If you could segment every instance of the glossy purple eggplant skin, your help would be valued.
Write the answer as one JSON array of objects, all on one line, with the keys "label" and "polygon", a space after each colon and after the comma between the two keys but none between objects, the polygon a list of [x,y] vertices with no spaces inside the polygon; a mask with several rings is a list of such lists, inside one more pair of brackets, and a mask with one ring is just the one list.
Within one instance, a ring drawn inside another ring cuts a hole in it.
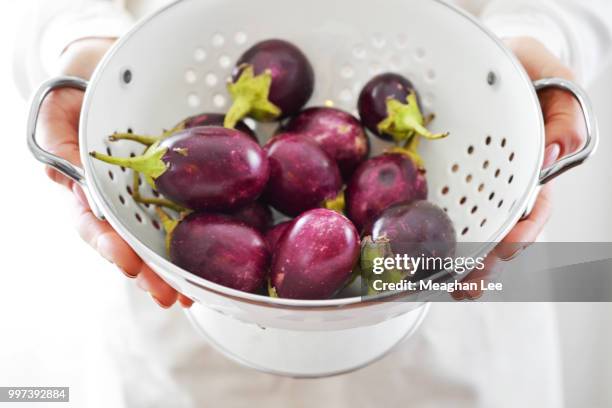
[{"label": "glossy purple eggplant skin", "polygon": [[367,234],[371,225],[379,214],[391,205],[401,202],[408,202],[426,199],[428,191],[426,178],[424,172],[418,169],[414,163],[407,155],[396,153],[387,153],[368,160],[361,165],[356,171],[348,184],[346,192],[346,208],[348,217],[352,220],[360,231]]},{"label": "glossy purple eggplant skin", "polygon": [[303,108],[312,95],[314,88],[314,71],[309,61],[302,51],[294,45],[286,41],[278,39],[270,39],[258,43],[246,51],[238,60],[232,76],[233,82],[237,81],[245,65],[252,65],[254,69],[254,74],[259,75],[270,69],[272,80],[268,99],[282,111],[281,118],[295,115]]},{"label": "glossy purple eggplant skin", "polygon": [[230,211],[239,209],[256,200],[264,190],[269,176],[268,160],[262,148],[248,136],[237,130],[209,126],[186,129],[162,141],[161,146],[169,148],[161,160],[167,164],[167,169],[155,182],[158,192],[180,205],[198,211]]},{"label": "glossy purple eggplant skin", "polygon": [[259,232],[243,223],[223,216],[201,213],[193,213],[182,220],[173,232],[170,243],[170,258],[174,264],[200,277],[221,285],[246,292],[254,293],[264,285],[269,267],[270,257],[265,241]]},{"label": "glossy purple eggplant skin", "polygon": [[335,198],[341,189],[342,183],[340,172],[335,162],[314,142],[297,134],[286,133],[275,136],[264,147],[268,157],[270,169],[270,178],[264,194],[265,201],[279,211],[289,216],[296,216],[308,210],[322,206],[325,200]]},{"label": "glossy purple eggplant skin", "polygon": [[[382,134],[378,131],[378,124],[388,117],[387,106],[387,100],[390,98],[406,103],[409,94],[416,91],[412,83],[406,78],[398,74],[392,73],[384,73],[374,77],[365,85],[360,94],[358,101],[358,109],[362,124],[371,132],[382,139],[389,140],[393,140],[390,135]],[[417,100],[419,100],[418,93],[417,94]]]},{"label": "glossy purple eggplant skin", "polygon": [[284,130],[288,132],[299,133],[315,141],[330,157],[336,161],[344,179],[348,180],[358,165],[367,158],[369,151],[369,141],[365,131],[359,120],[352,115],[336,108],[320,107],[306,109],[293,118],[285,125]]},{"label": "glossy purple eggplant skin", "polygon": [[[195,115],[188,118],[183,121],[183,125],[185,129],[202,126],[210,126],[223,127],[225,116],[224,114],[216,113],[204,113]],[[236,126],[235,129],[244,133],[250,136],[257,141],[257,137],[254,131],[242,121],[239,121]]]},{"label": "glossy purple eggplant skin", "polygon": [[[400,203],[386,209],[374,223],[372,229],[372,238],[376,240],[384,236],[389,239],[392,251],[396,255],[407,255],[411,257],[419,257],[423,255],[427,257],[439,258],[454,257],[456,248],[456,233],[452,222],[446,213],[435,204],[425,201],[417,201],[410,203]],[[438,271],[434,269],[423,269],[415,274],[414,279],[422,279]]]},{"label": "glossy purple eggplant skin", "polygon": [[282,236],[292,223],[292,221],[286,221],[276,225],[268,230],[265,234],[265,239],[268,245],[268,247],[271,253],[275,252],[277,245]]},{"label": "glossy purple eggplant skin", "polygon": [[328,299],[339,291],[351,276],[352,270],[358,260],[360,253],[360,238],[353,224],[345,217],[333,211],[325,209],[316,209],[307,212],[296,218],[282,236],[274,254],[271,269],[271,282],[279,297],[283,298],[315,300],[320,299]]},{"label": "glossy purple eggplant skin", "polygon": [[242,222],[251,227],[252,227],[261,232],[265,232],[272,224],[273,219],[272,217],[272,213],[268,206],[258,201],[252,203],[233,212],[229,216],[233,219]]}]

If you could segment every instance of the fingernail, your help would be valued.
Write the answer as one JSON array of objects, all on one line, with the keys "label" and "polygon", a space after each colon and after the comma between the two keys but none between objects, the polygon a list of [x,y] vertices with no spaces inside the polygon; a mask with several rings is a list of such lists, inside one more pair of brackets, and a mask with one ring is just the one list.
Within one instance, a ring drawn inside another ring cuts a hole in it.
[{"label": "fingernail", "polygon": [[77,200],[83,207],[87,208],[89,207],[86,196],[85,196],[84,192],[80,186],[76,183],[73,183],[72,187],[72,191]]},{"label": "fingernail", "polygon": [[166,305],[164,304],[152,294],[150,293],[151,296],[155,302],[156,303],[161,307],[164,309],[168,309],[173,305]]},{"label": "fingernail", "polygon": [[547,167],[553,164],[559,157],[561,151],[561,147],[558,143],[554,143],[546,147],[545,151],[544,160],[544,166]]}]

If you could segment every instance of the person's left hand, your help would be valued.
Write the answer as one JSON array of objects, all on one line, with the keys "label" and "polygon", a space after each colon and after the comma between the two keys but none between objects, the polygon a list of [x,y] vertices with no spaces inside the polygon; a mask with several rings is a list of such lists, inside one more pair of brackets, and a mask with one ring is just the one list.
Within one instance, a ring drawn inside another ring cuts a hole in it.
[{"label": "person's left hand", "polygon": [[[546,144],[543,167],[548,167],[562,157],[574,152],[581,147],[586,139],[586,129],[580,106],[572,95],[560,90],[551,89],[540,92],[539,97],[545,122]],[[464,282],[479,282],[486,278],[487,272],[500,261],[510,260],[517,256],[520,252],[534,242],[542,231],[550,216],[552,209],[551,184],[550,182],[542,188],[532,211],[527,218],[519,221],[516,225],[489,256],[486,261],[487,267],[482,271],[473,272],[465,278]],[[506,39],[506,43],[515,54],[532,80],[555,77],[575,81],[575,74],[537,40],[527,37]],[[476,299],[481,295],[481,291],[458,291],[453,294],[454,299],[460,300],[465,298]]]}]

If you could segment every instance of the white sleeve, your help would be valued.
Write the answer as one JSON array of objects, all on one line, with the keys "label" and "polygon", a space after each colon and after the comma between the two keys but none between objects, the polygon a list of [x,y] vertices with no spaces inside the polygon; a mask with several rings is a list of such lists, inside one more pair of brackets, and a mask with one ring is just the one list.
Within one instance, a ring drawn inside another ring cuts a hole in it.
[{"label": "white sleeve", "polygon": [[485,24],[501,37],[530,36],[539,40],[564,62],[575,70],[581,82],[587,82],[593,78],[606,61],[612,49],[612,1],[608,0],[489,0],[481,10],[480,16]]},{"label": "white sleeve", "polygon": [[14,75],[16,83],[23,96],[27,97],[34,86],[54,72],[60,55],[69,44],[77,39],[89,37],[117,37],[123,34],[133,23],[132,17],[125,10],[121,1],[105,0],[35,0],[20,27],[14,47]]}]

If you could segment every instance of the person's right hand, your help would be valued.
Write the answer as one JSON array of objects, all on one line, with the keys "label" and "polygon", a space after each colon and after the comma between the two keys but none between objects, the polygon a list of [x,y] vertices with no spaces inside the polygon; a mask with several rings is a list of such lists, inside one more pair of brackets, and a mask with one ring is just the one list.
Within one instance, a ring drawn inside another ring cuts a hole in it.
[{"label": "person's right hand", "polygon": [[[148,292],[161,307],[168,308],[178,300],[182,306],[189,307],[193,303],[190,299],[178,293],[145,264],[132,249],[112,228],[107,222],[98,220],[91,210],[83,192],[78,184],[48,166],[46,170],[51,179],[72,191],[76,199],[78,214],[76,221],[77,229],[82,238],[105,258],[117,266],[127,277],[136,279],[139,287]],[[73,89],[60,89],[49,94],[41,107],[38,128],[38,137],[43,148],[51,153],[63,158],[82,168],[79,152],[78,139],[78,126],[83,96],[83,92]],[[60,73],[88,79],[99,61],[115,40],[109,39],[84,39],[71,44],[62,55]]]}]

